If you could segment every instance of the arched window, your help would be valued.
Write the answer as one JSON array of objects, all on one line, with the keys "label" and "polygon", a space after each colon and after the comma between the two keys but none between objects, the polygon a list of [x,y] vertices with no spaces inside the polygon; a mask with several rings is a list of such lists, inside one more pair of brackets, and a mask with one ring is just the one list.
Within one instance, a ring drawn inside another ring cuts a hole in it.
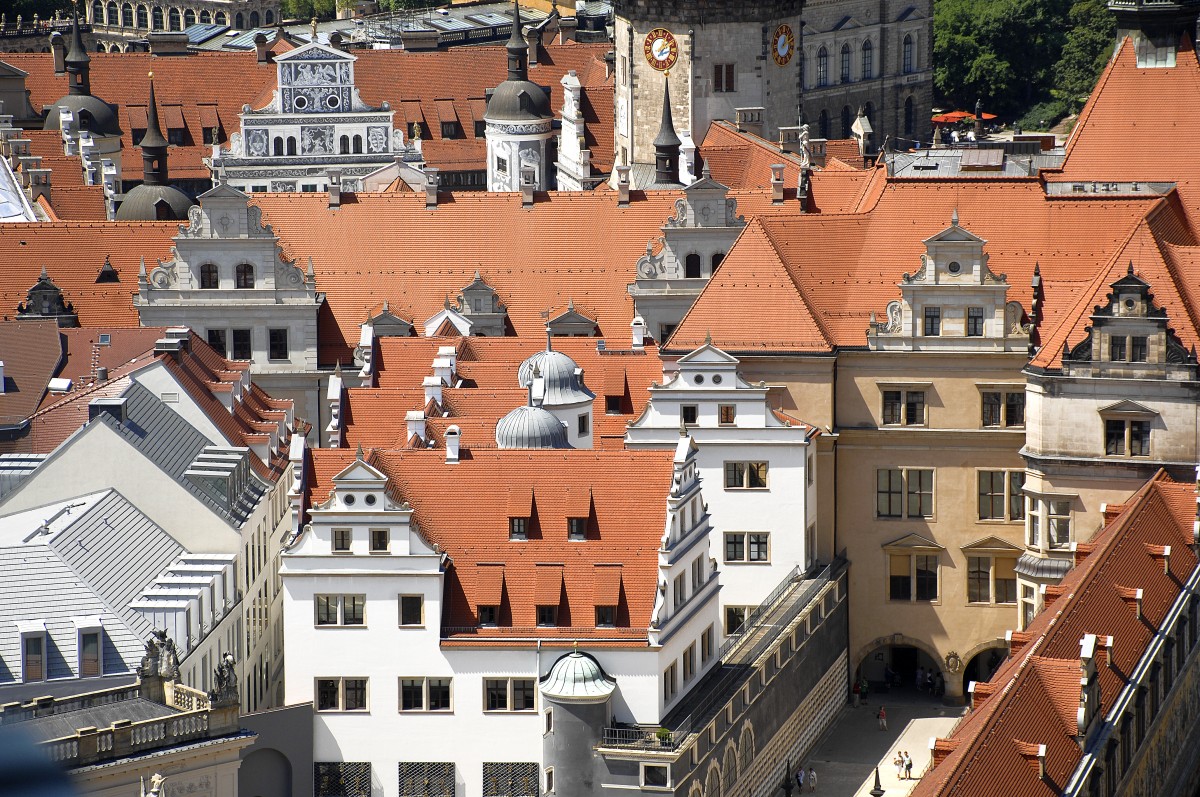
[{"label": "arched window", "polygon": [[244,30],[244,18],[242,13],[238,12],[235,16],[234,20],[234,27],[239,30]]},{"label": "arched window", "polygon": [[295,156],[297,153],[297,145],[296,138],[289,136],[287,139],[287,155],[291,156]]},{"label": "arched window", "polygon": [[342,135],[340,138],[340,154],[350,154],[350,140],[348,135]]},{"label": "arched window", "polygon": [[272,25],[274,22],[274,14],[272,10],[269,9],[265,11],[264,22],[267,25]]},{"label": "arched window", "polygon": [[162,7],[154,7],[152,11],[152,30],[157,31],[163,30],[164,26],[164,17]]},{"label": "arched window", "polygon": [[84,110],[80,110],[78,114],[78,125],[80,130],[89,131],[92,129],[94,123],[94,119],[90,111]]},{"label": "arched window", "polygon": [[721,793],[721,780],[719,768],[714,768],[709,771],[705,789],[705,797],[720,797]]},{"label": "arched window", "polygon": [[249,23],[250,27],[254,28],[258,27],[260,23],[260,19],[259,15],[257,11],[252,11],[249,16]]},{"label": "arched window", "polygon": [[194,11],[190,9],[184,11],[184,27],[186,28],[196,24],[196,15]]},{"label": "arched window", "polygon": [[914,132],[914,109],[912,97],[910,96],[905,100],[904,113],[904,134],[911,136]]},{"label": "arched window", "polygon": [[841,138],[845,139],[851,137],[852,131],[851,129],[852,121],[851,111],[848,105],[843,107],[841,114]]},{"label": "arched window", "polygon": [[723,261],[725,253],[721,252],[717,252],[711,256],[711,273],[715,273]]},{"label": "arched window", "polygon": [[181,18],[179,9],[175,8],[171,8],[168,14],[169,26],[169,30],[174,31],[181,31]]},{"label": "arched window", "polygon": [[273,154],[276,156],[284,156],[284,143],[282,137],[277,136],[273,140]]},{"label": "arched window", "polygon": [[91,11],[91,18],[90,22],[94,24],[103,24],[104,20],[104,15],[103,4],[98,0],[97,0],[90,5]]},{"label": "arched window", "polygon": [[737,762],[734,748],[732,744],[726,748],[723,760],[722,769],[722,787],[725,792],[730,792],[737,781]]},{"label": "arched window", "polygon": [[236,266],[235,271],[235,288],[240,289],[250,289],[254,287],[254,269],[252,265],[243,263]]},{"label": "arched window", "polygon": [[818,131],[820,138],[829,139],[829,129],[830,125],[828,112],[826,110],[822,110],[818,118]]},{"label": "arched window", "polygon": [[221,25],[229,25],[228,16],[225,12],[221,11],[216,13],[214,20],[216,24]]},{"label": "arched window", "polygon": [[202,24],[211,24],[211,17],[210,12],[206,10],[202,10],[199,16],[199,22]]},{"label": "arched window", "polygon": [[868,39],[863,42],[861,50],[861,80],[870,80],[873,76],[873,47],[872,42]]},{"label": "arched window", "polygon": [[847,83],[851,81],[851,59],[852,53],[849,43],[844,43],[841,49],[840,58],[840,82]]},{"label": "arched window", "polygon": [[904,74],[911,74],[914,70],[914,44],[911,35],[906,35],[903,40],[902,54],[902,70]]},{"label": "arched window", "polygon": [[120,19],[120,25],[123,27],[133,27],[134,18],[133,9],[129,3],[124,3],[121,8]]},{"label": "arched window", "polygon": [[361,154],[363,150],[363,140],[361,135],[355,135],[353,138],[353,154]]},{"label": "arched window", "polygon": [[97,43],[97,50],[95,50],[99,53],[107,52],[103,43]]},{"label": "arched window", "polygon": [[693,279],[697,279],[701,277],[701,257],[697,254],[693,253],[686,256],[685,261],[685,278]]},{"label": "arched window", "polygon": [[200,274],[200,289],[217,289],[219,285],[218,267],[214,264],[209,263],[201,265]]},{"label": "arched window", "polygon": [[826,49],[823,45],[818,51],[817,56],[817,87],[823,87],[828,85],[828,54]]},{"label": "arched window", "polygon": [[149,16],[147,7],[143,5],[139,5],[136,10],[137,27],[140,29],[145,30],[149,27]]},{"label": "arched window", "polygon": [[105,24],[110,25],[117,25],[119,22],[119,13],[115,2],[109,2],[106,7],[105,20]]}]

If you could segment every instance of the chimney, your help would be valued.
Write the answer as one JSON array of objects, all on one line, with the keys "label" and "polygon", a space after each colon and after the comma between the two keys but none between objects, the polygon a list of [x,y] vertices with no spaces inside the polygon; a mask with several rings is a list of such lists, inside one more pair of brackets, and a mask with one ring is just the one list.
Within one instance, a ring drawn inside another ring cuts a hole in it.
[{"label": "chimney", "polygon": [[618,207],[627,207],[630,202],[630,167],[627,165],[620,165],[615,167],[617,173]]},{"label": "chimney", "polygon": [[770,167],[771,174],[770,183],[772,191],[772,204],[777,205],[782,204],[784,199],[784,170],[785,168],[783,164],[772,164]]},{"label": "chimney", "polygon": [[333,208],[339,208],[341,203],[341,169],[327,169],[328,181],[328,207]]},{"label": "chimney", "polygon": [[405,416],[407,428],[407,440],[411,441],[414,436],[418,437],[421,441],[425,441],[426,437],[426,417],[423,411],[419,410],[407,411]]},{"label": "chimney", "polygon": [[437,356],[440,358],[444,358],[449,361],[450,371],[449,377],[444,381],[449,385],[453,384],[453,380],[456,373],[457,351],[456,347],[452,345],[447,345],[438,347]]},{"label": "chimney", "polygon": [[164,338],[156,341],[154,348],[155,355],[163,353],[171,355],[174,360],[178,363],[181,359],[184,346],[182,341],[176,339]]},{"label": "chimney", "polygon": [[104,366],[98,366],[96,369],[96,382],[104,382],[108,381],[108,368]]},{"label": "chimney", "polygon": [[1006,630],[1005,638],[1009,648],[1009,656],[1017,656],[1023,648],[1030,642],[1031,638],[1028,633],[1018,631]]},{"label": "chimney", "polygon": [[166,329],[163,338],[174,341],[178,341],[181,351],[186,352],[190,350],[191,331],[189,327],[185,326],[180,326]]},{"label": "chimney", "polygon": [[1143,617],[1143,590],[1140,588],[1130,588],[1119,586],[1115,587],[1121,599],[1128,605],[1132,606],[1134,610],[1136,619],[1141,620]]},{"label": "chimney", "polygon": [[58,32],[52,32],[49,38],[50,48],[53,55],[54,71],[55,76],[61,76],[65,74],[65,43],[62,35]]},{"label": "chimney", "polygon": [[337,31],[334,31],[329,34],[328,38],[329,46],[334,49],[340,50],[344,50],[343,43],[343,38],[341,33]]},{"label": "chimney", "polygon": [[560,17],[558,21],[557,43],[561,45],[566,43],[574,39],[578,23],[577,18],[573,17],[568,18]]},{"label": "chimney", "polygon": [[107,415],[121,424],[125,424],[127,420],[127,400],[124,396],[115,398],[97,398],[89,402],[89,422],[103,415]]},{"label": "chimney", "polygon": [[267,63],[269,60],[266,34],[260,33],[255,34],[254,42],[257,58],[257,63]]},{"label": "chimney", "polygon": [[441,378],[436,376],[428,376],[423,379],[424,397],[426,406],[432,400],[437,402],[440,408],[442,402],[443,394],[443,382]]},{"label": "chimney", "polygon": [[445,430],[446,464],[454,464],[459,462],[460,456],[461,434],[458,425],[451,425]]},{"label": "chimney", "polygon": [[1154,545],[1147,543],[1145,547],[1149,555],[1156,561],[1161,561],[1163,565],[1163,571],[1165,575],[1170,575],[1169,565],[1171,554],[1171,546],[1164,546]]},{"label": "chimney", "polygon": [[528,50],[528,65],[532,67],[538,65],[538,55],[541,44],[541,31],[538,26],[530,26],[525,28],[525,37]]},{"label": "chimney", "polygon": [[424,168],[425,180],[426,208],[433,209],[437,207],[438,201],[438,186],[439,182],[438,173],[438,168],[429,166]]},{"label": "chimney", "polygon": [[535,169],[531,166],[522,166],[520,170],[520,181],[522,196],[522,206],[527,208],[534,204],[534,190],[536,186],[535,177]]},{"label": "chimney", "polygon": [[189,42],[187,34],[180,32],[159,31],[150,33],[146,36],[152,57],[171,56],[184,56],[188,54],[188,46]]},{"label": "chimney", "polygon": [[634,351],[640,351],[644,350],[644,342],[646,331],[646,323],[640,315],[635,317],[631,323],[632,343],[632,347]]},{"label": "chimney", "polygon": [[793,154],[799,154],[802,149],[801,134],[801,128],[798,126],[785,126],[778,129],[778,144],[780,151]]},{"label": "chimney", "polygon": [[739,132],[745,132],[760,136],[763,134],[764,125],[765,107],[746,107],[744,108],[735,108],[735,123]]},{"label": "chimney", "polygon": [[606,80],[612,77],[615,71],[616,55],[614,50],[610,50],[604,54],[605,72],[605,76]]}]

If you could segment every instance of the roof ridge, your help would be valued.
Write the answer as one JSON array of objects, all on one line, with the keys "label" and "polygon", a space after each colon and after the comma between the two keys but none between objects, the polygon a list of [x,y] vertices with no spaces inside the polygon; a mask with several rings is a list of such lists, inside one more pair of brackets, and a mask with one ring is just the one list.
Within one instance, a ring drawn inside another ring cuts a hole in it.
[{"label": "roof ridge", "polygon": [[1131,38],[1126,36],[1119,41],[1110,60],[1103,71],[1079,115],[1066,145],[1064,159],[1058,170],[1065,171],[1077,142],[1080,138],[1081,131],[1085,129],[1090,119],[1092,111],[1097,104],[1120,59],[1126,54],[1128,44],[1132,46]]}]

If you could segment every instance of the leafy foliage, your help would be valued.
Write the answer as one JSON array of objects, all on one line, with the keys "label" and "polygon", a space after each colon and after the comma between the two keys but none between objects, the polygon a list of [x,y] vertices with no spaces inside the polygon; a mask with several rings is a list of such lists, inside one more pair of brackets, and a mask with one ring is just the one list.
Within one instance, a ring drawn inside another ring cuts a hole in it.
[{"label": "leafy foliage", "polygon": [[1115,18],[1106,10],[1104,0],[1077,0],[1072,6],[1069,13],[1070,30],[1066,38],[1061,57],[1054,68],[1054,93],[1062,99],[1073,112],[1079,108],[1093,87],[1097,78],[1113,51],[1116,29]]},{"label": "leafy foliage", "polygon": [[15,26],[16,16],[21,16],[25,24],[31,22],[35,14],[42,20],[53,17],[55,11],[61,11],[63,16],[69,18],[71,9],[70,0],[10,0],[6,3],[0,3],[0,7],[5,14],[7,24]]}]

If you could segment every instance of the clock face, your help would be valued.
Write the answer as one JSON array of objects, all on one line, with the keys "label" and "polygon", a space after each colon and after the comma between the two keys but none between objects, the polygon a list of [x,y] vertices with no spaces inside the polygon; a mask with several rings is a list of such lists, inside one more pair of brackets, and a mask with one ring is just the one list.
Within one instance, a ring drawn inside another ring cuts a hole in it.
[{"label": "clock face", "polygon": [[664,28],[656,28],[649,32],[644,41],[644,54],[651,67],[659,71],[666,71],[672,68],[678,59],[678,44],[672,33]]},{"label": "clock face", "polygon": [[795,38],[792,30],[788,24],[782,24],[776,29],[773,39],[773,59],[778,66],[785,66],[790,62],[795,52]]}]

